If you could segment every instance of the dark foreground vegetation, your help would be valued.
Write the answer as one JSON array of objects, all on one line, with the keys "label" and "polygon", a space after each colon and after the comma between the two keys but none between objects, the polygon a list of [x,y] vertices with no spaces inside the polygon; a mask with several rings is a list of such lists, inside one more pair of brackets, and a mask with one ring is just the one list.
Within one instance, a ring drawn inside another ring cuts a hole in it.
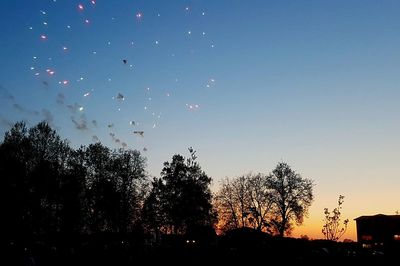
[{"label": "dark foreground vegetation", "polygon": [[390,264],[397,256],[399,249],[364,249],[355,242],[346,243],[323,240],[313,240],[273,237],[261,232],[246,228],[231,231],[222,236],[218,236],[202,231],[198,234],[174,235],[164,235],[155,243],[153,236],[138,233],[120,234],[106,234],[79,236],[47,236],[40,239],[30,240],[20,240],[9,242],[7,245],[4,260],[10,262],[6,265],[125,265],[216,265],[244,265],[259,264],[268,265],[279,261],[284,265],[291,263],[309,264],[338,265],[375,265]]},{"label": "dark foreground vegetation", "polygon": [[[258,174],[223,180],[221,188],[214,196],[209,188],[212,180],[201,168],[197,161],[196,152],[190,148],[188,159],[176,153],[170,162],[165,162],[159,177],[149,177],[146,171],[146,160],[139,151],[127,149],[112,150],[99,142],[74,149],[43,121],[30,129],[23,123],[17,123],[5,135],[0,145],[0,181],[1,237],[2,265],[133,265],[137,263],[173,265],[200,265],[218,263],[224,265],[257,263],[268,264],[274,260],[282,264],[293,262],[318,262],[326,264],[344,262],[381,263],[396,253],[387,247],[377,249],[363,249],[355,243],[339,243],[332,241],[310,241],[285,237],[296,224],[301,224],[313,199],[313,181],[302,177],[296,173],[285,163],[279,163],[270,175]],[[221,234],[217,237],[216,230]]]}]

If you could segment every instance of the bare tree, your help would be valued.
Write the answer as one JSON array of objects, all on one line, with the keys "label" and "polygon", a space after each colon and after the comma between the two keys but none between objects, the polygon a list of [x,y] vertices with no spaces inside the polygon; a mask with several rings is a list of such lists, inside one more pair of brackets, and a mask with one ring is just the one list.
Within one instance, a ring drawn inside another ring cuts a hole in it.
[{"label": "bare tree", "polygon": [[249,204],[250,208],[250,216],[249,221],[253,226],[256,229],[264,231],[268,229],[269,225],[268,221],[268,217],[271,211],[273,202],[271,192],[268,186],[267,177],[261,174],[255,175],[247,175],[247,187],[248,195],[250,202]]},{"label": "bare tree", "polygon": [[217,210],[219,219],[219,226],[222,231],[238,228],[247,227],[251,227],[258,230],[266,231],[268,223],[267,221],[272,205],[271,196],[267,186],[266,177],[260,174],[255,175],[250,174],[231,179],[227,178],[223,181],[220,189],[217,193],[215,197],[214,205]]},{"label": "bare tree", "polygon": [[250,208],[249,203],[249,197],[247,189],[246,180],[245,176],[241,176],[232,182],[233,190],[234,194],[233,195],[235,202],[236,200],[237,206],[238,216],[240,219],[241,228],[247,226],[247,220],[249,213]]},{"label": "bare tree", "polygon": [[244,195],[236,195],[241,190],[237,190],[238,185],[233,183],[238,183],[240,179],[236,179],[232,181],[227,178],[222,181],[220,189],[215,196],[214,201],[214,207],[217,209],[219,221],[219,225],[220,229],[224,231],[237,228],[244,227],[245,225],[243,222],[243,218],[242,216],[244,210],[240,208],[245,204],[240,203],[240,199],[244,199]]},{"label": "bare tree", "polygon": [[342,205],[344,201],[344,196],[340,195],[338,199],[338,206],[331,212],[327,209],[329,208],[324,208],[324,223],[323,227],[322,232],[327,240],[338,241],[344,234],[346,232],[349,220],[347,219],[343,220],[343,225],[341,225],[341,213]]}]

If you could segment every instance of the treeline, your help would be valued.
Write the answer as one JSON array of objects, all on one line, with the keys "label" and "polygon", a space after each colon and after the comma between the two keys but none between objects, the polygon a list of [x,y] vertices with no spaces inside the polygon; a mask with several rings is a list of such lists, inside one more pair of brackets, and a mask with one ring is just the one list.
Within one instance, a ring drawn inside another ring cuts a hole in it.
[{"label": "treeline", "polygon": [[124,150],[113,151],[99,143],[83,146],[78,149],[72,149],[67,141],[62,139],[45,123],[41,123],[29,129],[22,123],[17,123],[5,136],[0,146],[0,159],[1,193],[4,198],[2,202],[4,212],[3,220],[7,224],[1,228],[11,236],[21,235],[25,236],[56,233],[92,233],[108,231],[119,232],[129,232],[139,223],[141,207],[149,186],[145,171],[146,161],[138,151]]},{"label": "treeline", "polygon": [[303,178],[292,170],[286,163],[279,163],[270,175],[252,174],[223,181],[218,191],[213,195],[210,189],[212,179],[201,168],[197,161],[196,152],[190,148],[188,158],[178,154],[173,156],[171,162],[165,162],[160,177],[151,179],[146,172],[146,159],[139,151],[126,149],[113,150],[99,143],[92,144],[74,149],[43,121],[30,129],[21,121],[15,124],[5,135],[0,147],[0,188],[3,222],[2,230],[7,239],[32,237],[49,234],[80,234],[145,232],[155,235],[166,234],[184,234],[193,228],[212,227],[223,232],[232,229],[246,227],[283,236],[291,230],[294,224],[301,224],[313,199],[312,180]]},{"label": "treeline", "polygon": [[292,170],[286,163],[279,163],[272,173],[267,175],[261,174],[251,174],[223,180],[221,186],[214,199],[214,206],[218,210],[219,218],[217,227],[224,232],[234,229],[247,227],[277,235],[282,236],[291,232],[295,224],[301,224],[313,199],[313,194],[312,192],[313,184],[312,180],[303,178]]}]

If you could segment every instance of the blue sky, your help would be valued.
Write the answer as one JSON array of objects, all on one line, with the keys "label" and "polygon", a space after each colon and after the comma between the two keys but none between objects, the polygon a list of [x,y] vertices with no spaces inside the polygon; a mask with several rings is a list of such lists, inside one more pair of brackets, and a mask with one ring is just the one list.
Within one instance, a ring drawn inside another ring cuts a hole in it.
[{"label": "blue sky", "polygon": [[[391,214],[397,209],[399,180],[400,122],[400,32],[399,1],[155,1],[78,1],[56,0],[17,1],[5,0],[1,3],[0,56],[2,63],[0,74],[0,132],[2,136],[12,122],[25,120],[30,126],[46,118],[75,147],[92,143],[95,135],[103,144],[119,149],[123,141],[129,148],[141,150],[148,159],[148,172],[158,176],[164,161],[170,160],[174,153],[186,154],[190,145],[197,151],[202,168],[213,178],[215,188],[221,178],[237,176],[251,171],[269,173],[279,161],[285,161],[304,176],[315,180],[316,200],[310,213],[310,225],[316,225],[322,218],[323,208],[335,203],[339,194],[346,195],[349,217],[380,212]],[[142,137],[133,131],[145,131]],[[116,99],[120,93],[125,99]]]}]

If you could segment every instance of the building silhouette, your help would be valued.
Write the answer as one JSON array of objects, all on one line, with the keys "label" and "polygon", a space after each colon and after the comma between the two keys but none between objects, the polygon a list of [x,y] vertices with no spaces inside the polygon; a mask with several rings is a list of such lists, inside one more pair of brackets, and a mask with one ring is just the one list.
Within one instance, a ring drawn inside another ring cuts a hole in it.
[{"label": "building silhouette", "polygon": [[361,216],[355,219],[357,228],[357,241],[362,244],[362,247],[367,248],[386,248],[400,245],[400,215],[388,215],[379,214],[371,216]]}]

